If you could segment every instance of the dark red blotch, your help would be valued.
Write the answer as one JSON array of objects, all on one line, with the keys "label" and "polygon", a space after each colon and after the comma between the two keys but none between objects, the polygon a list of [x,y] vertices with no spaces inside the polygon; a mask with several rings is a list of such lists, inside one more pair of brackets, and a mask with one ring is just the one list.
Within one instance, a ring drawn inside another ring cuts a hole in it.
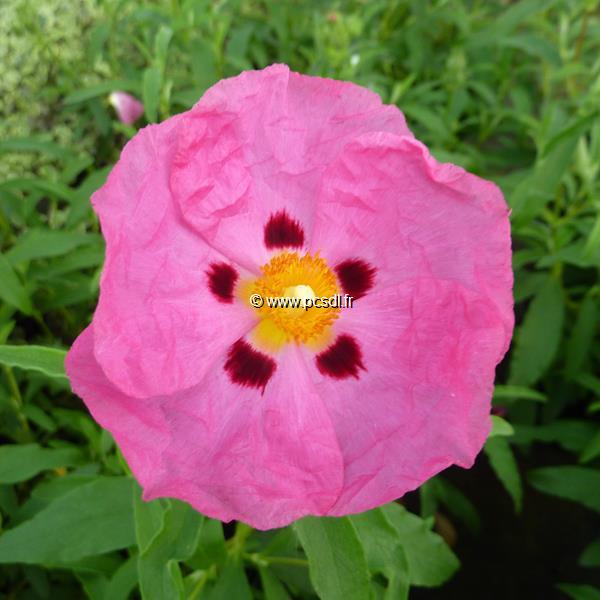
[{"label": "dark red blotch", "polygon": [[208,281],[209,288],[218,300],[225,303],[233,303],[233,293],[238,277],[238,272],[230,265],[222,262],[220,263],[212,263],[207,271]]},{"label": "dark red blotch", "polygon": [[286,211],[279,211],[271,216],[264,229],[264,242],[267,248],[302,247],[304,243],[304,232],[299,222],[291,218]]},{"label": "dark red blotch", "polygon": [[362,360],[362,353],[359,344],[352,336],[345,334],[338,336],[333,344],[321,353],[317,355],[316,360],[318,370],[323,374],[338,379],[343,379],[352,376],[358,378],[360,369],[365,370]]},{"label": "dark red blotch", "polygon": [[255,388],[264,390],[266,386],[276,369],[276,364],[274,360],[265,354],[254,349],[249,343],[242,339],[239,339],[230,347],[227,360],[224,367],[233,382],[242,386]]},{"label": "dark red blotch", "polygon": [[335,268],[336,273],[344,292],[357,299],[363,296],[373,287],[376,269],[362,259],[349,259],[338,264]]}]

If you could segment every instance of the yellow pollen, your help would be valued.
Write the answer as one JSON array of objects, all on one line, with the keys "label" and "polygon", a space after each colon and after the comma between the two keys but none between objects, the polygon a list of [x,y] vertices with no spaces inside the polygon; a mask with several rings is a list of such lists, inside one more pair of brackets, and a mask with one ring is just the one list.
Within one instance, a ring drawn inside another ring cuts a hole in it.
[{"label": "yellow pollen", "polygon": [[[306,301],[324,297],[328,298],[338,293],[337,282],[335,275],[324,259],[317,254],[313,255],[309,254],[300,255],[296,252],[285,251],[275,256],[266,264],[261,267],[262,276],[242,289],[247,303],[252,294],[259,294],[264,301],[261,308],[253,308],[259,315],[261,320],[255,331],[255,342],[270,350],[275,350],[288,342],[305,343],[317,347],[326,344],[330,327],[339,315],[339,308],[319,308],[313,307],[306,309],[305,305]],[[300,305],[296,308],[276,306],[269,306],[267,299],[283,298],[300,299]]]}]

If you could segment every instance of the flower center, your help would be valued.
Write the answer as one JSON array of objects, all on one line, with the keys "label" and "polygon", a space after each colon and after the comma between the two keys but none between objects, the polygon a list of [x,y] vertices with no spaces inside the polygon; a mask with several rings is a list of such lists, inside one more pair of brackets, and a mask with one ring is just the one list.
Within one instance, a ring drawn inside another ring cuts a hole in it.
[{"label": "flower center", "polygon": [[328,329],[339,315],[339,308],[314,306],[314,300],[324,297],[328,298],[338,293],[338,289],[336,277],[323,258],[316,255],[285,251],[273,257],[267,264],[261,266],[262,276],[251,284],[247,298],[254,294],[259,294],[264,302],[261,308],[255,308],[262,320],[257,328],[255,337],[259,344],[270,349],[276,349],[286,342],[307,343],[318,343],[327,339]]}]

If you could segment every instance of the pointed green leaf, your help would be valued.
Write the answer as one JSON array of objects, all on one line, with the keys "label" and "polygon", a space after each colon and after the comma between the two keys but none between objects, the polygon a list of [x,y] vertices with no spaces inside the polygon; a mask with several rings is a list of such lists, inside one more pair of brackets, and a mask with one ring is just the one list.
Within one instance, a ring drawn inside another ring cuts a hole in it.
[{"label": "pointed green leaf", "polygon": [[31,315],[33,311],[31,301],[27,292],[17,276],[10,263],[4,254],[0,252],[0,280],[2,283],[0,286],[0,299],[8,304],[17,308],[26,315]]},{"label": "pointed green leaf", "polygon": [[427,521],[409,512],[396,502],[382,507],[383,512],[397,531],[408,561],[411,584],[428,587],[439,586],[449,579],[459,567],[460,563],[454,554],[439,535],[432,531]]},{"label": "pointed green leaf", "polygon": [[511,436],[514,434],[514,430],[511,424],[504,419],[496,415],[491,416],[492,425],[492,429],[488,437],[503,436]]},{"label": "pointed green leaf", "polygon": [[18,239],[17,243],[6,253],[7,260],[13,265],[26,261],[35,259],[52,257],[66,254],[81,246],[97,243],[102,239],[95,234],[75,232],[35,229],[31,229]]},{"label": "pointed green leaf", "polygon": [[143,103],[147,120],[151,123],[156,122],[158,118],[158,110],[163,77],[161,71],[154,67],[149,67],[144,71],[143,82]]},{"label": "pointed green leaf", "polygon": [[509,383],[527,386],[534,384],[543,376],[554,360],[561,338],[564,313],[564,304],[563,293],[559,283],[554,277],[549,277],[545,284],[540,289],[529,306],[522,325],[517,334],[514,350],[510,366],[510,379]]},{"label": "pointed green leaf", "polygon": [[0,484],[10,484],[27,480],[43,471],[60,467],[67,467],[82,464],[84,458],[78,448],[64,448],[56,449],[44,448],[37,444],[24,444],[20,445],[8,445],[0,446]]},{"label": "pointed green leaf", "polygon": [[309,563],[310,578],[318,595],[329,600],[370,600],[369,575],[365,555],[356,531],[348,517],[306,517],[294,523],[294,528],[306,553]]},{"label": "pointed green leaf", "polygon": [[494,471],[504,487],[513,500],[516,512],[520,512],[522,505],[522,487],[521,480],[516,461],[508,442],[504,437],[494,437],[488,439],[484,447],[484,450]]},{"label": "pointed green leaf", "polygon": [[494,400],[503,403],[507,401],[512,401],[521,399],[547,403],[547,396],[544,394],[536,390],[522,386],[510,385],[496,385],[494,389]]},{"label": "pointed green leaf", "polygon": [[[253,595],[244,570],[242,565],[230,559],[220,571],[217,581],[215,585],[206,596],[206,600],[253,600]],[[170,598],[165,600],[171,600]]]},{"label": "pointed green leaf", "polygon": [[579,562],[580,565],[586,567],[600,567],[600,538],[598,538],[588,545],[584,550],[580,557]]},{"label": "pointed green leaf", "polygon": [[183,597],[184,587],[178,562],[190,558],[196,550],[204,517],[188,505],[176,500],[163,501],[159,505],[156,500],[147,503],[141,500],[139,489],[135,489],[135,506],[136,533],[140,550],[138,561],[138,569],[141,593],[144,600],[172,600]]},{"label": "pointed green leaf", "polygon": [[29,520],[0,534],[0,563],[56,564],[73,562],[85,558],[129,547],[135,543],[131,497],[132,491],[132,481],[124,477],[100,477],[89,483],[78,487],[56,499]]},{"label": "pointed green leaf", "polygon": [[0,363],[8,366],[37,371],[54,378],[66,378],[64,367],[64,363],[66,351],[60,349],[40,346],[30,345],[17,346],[15,345],[0,345]]},{"label": "pointed green leaf", "polygon": [[574,466],[557,466],[555,467],[547,467],[533,470],[528,473],[528,479],[531,485],[540,491],[579,503],[595,511],[600,513],[600,470],[590,468]]},{"label": "pointed green leaf", "polygon": [[565,374],[567,378],[572,378],[578,374],[582,369],[586,360],[589,356],[591,347],[593,342],[598,321],[598,299],[588,294],[580,305],[578,314],[566,347],[566,355]]},{"label": "pointed green leaf", "polygon": [[259,572],[265,597],[265,600],[291,600],[291,598],[283,584],[272,572],[271,570],[265,567],[260,567]]},{"label": "pointed green leaf", "polygon": [[382,510],[378,508],[359,514],[350,516],[350,518],[357,531],[365,552],[369,568],[372,572],[383,574],[388,581],[388,586],[384,595],[384,600],[402,600],[408,598],[410,579],[408,561],[399,535]]},{"label": "pointed green leaf", "polygon": [[594,586],[582,584],[560,583],[555,586],[562,591],[573,600],[600,600],[600,589]]}]

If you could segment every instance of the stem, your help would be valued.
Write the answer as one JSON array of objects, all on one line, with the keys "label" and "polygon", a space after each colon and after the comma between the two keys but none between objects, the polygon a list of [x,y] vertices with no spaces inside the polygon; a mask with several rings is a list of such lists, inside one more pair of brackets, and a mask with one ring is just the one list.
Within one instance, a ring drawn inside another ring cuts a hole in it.
[{"label": "stem", "polygon": [[307,568],[309,563],[306,559],[290,557],[274,556],[267,556],[256,553],[250,554],[246,553],[242,556],[248,561],[261,566],[273,564],[279,564]]},{"label": "stem", "polygon": [[236,525],[235,535],[229,540],[228,545],[228,553],[238,560],[242,556],[246,541],[253,531],[251,527],[242,522],[238,521]]},{"label": "stem", "polygon": [[18,420],[27,439],[30,437],[30,429],[26,418],[22,412],[22,407],[23,403],[21,394],[18,385],[11,368],[7,366],[3,366],[3,369],[6,376],[11,393],[10,397],[12,405]]},{"label": "stem", "polygon": [[199,597],[199,596],[208,580],[216,575],[216,569],[214,564],[210,568],[205,571],[199,579],[195,587],[193,588],[188,597],[188,600],[194,600]]},{"label": "stem", "polygon": [[579,59],[583,46],[586,35],[590,17],[592,11],[586,11],[583,16],[581,28],[577,38],[575,46],[574,59],[576,61]]}]

